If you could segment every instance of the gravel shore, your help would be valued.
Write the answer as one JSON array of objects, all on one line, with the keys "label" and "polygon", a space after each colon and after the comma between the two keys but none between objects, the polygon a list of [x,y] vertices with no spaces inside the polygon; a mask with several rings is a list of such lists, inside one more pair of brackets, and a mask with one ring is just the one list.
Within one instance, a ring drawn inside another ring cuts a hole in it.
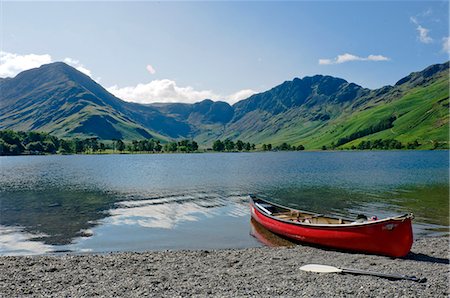
[{"label": "gravel shore", "polygon": [[[295,297],[449,297],[449,240],[445,237],[441,238],[424,238],[415,241],[411,252],[406,258],[394,259],[388,257],[340,252],[299,245],[287,247],[268,247],[241,249],[229,249],[209,251],[169,251],[138,253],[115,253],[99,255],[70,255],[19,257],[0,257],[0,297],[51,296],[55,297],[100,296],[114,297],[123,296],[140,297],[145,295],[170,297],[203,296],[235,297],[239,296],[272,297],[282,296]],[[394,281],[376,277],[339,274],[324,274],[304,272],[298,268],[307,263],[323,264],[389,273],[393,273],[427,278],[427,282],[419,283],[406,280],[398,280]]]}]

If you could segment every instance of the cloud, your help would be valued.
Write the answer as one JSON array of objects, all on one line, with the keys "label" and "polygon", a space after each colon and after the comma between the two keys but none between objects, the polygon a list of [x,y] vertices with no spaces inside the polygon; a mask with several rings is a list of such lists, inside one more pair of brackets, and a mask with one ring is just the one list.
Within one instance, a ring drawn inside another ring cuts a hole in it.
[{"label": "cloud", "polygon": [[257,92],[251,89],[244,89],[239,91],[238,91],[228,96],[227,97],[227,102],[231,104],[233,104],[239,101],[247,98],[256,93],[258,93]]},{"label": "cloud", "polygon": [[72,66],[78,70],[79,71],[87,75],[92,78],[92,72],[88,69],[82,64],[77,60],[69,57],[68,57],[63,60],[63,61],[68,64]]},{"label": "cloud", "polygon": [[430,30],[425,28],[420,25],[416,28],[419,33],[419,38],[420,42],[425,43],[429,43],[433,42],[433,39],[429,36],[429,32]]},{"label": "cloud", "polygon": [[51,63],[52,59],[50,55],[46,54],[41,55],[37,54],[32,54],[22,55],[0,51],[0,77],[13,77],[19,73],[23,71],[41,66],[41,65]]},{"label": "cloud", "polygon": [[450,36],[442,38],[442,51],[443,51],[450,54]]},{"label": "cloud", "polygon": [[[23,55],[19,54],[0,51],[0,77],[14,77],[19,73],[26,70],[39,67],[42,65],[47,64],[54,62],[53,58],[48,54],[27,54]],[[64,62],[74,67],[78,70],[82,72],[91,77],[93,73],[77,60],[68,57],[63,59]]]},{"label": "cloud", "polygon": [[432,39],[429,35],[430,30],[420,25],[416,17],[410,17],[410,21],[414,24],[416,25],[416,30],[418,31],[419,35],[418,37],[419,41],[426,44],[434,42],[433,41],[433,37]]},{"label": "cloud", "polygon": [[146,67],[147,71],[151,74],[155,74],[156,72],[156,71],[152,65],[148,64]]},{"label": "cloud", "polygon": [[139,103],[162,102],[179,102],[192,103],[207,98],[213,98],[217,96],[210,90],[206,90],[198,91],[191,87],[179,87],[176,82],[168,79],[164,79],[160,80],[154,80],[148,83],[141,83],[135,86],[132,86],[120,88],[117,86],[112,86],[107,90],[118,97],[128,101],[131,101]]},{"label": "cloud", "polygon": [[[133,86],[120,88],[116,85],[107,89],[118,97],[128,101],[140,103],[165,102],[175,102],[194,103],[205,99],[220,100],[224,100],[231,104],[248,97],[256,93],[256,91],[249,89],[240,90],[229,95],[218,94],[210,90],[197,90],[190,86],[182,87],[178,86],[175,81],[167,79],[155,80],[148,83],[143,83]],[[39,67],[44,64],[56,62],[49,54],[27,54],[23,55],[19,54],[0,51],[0,77],[12,77],[23,71],[30,69]],[[63,61],[92,78],[92,71],[85,66],[78,60],[67,56]],[[146,66],[147,71],[152,74],[157,73],[151,64]],[[101,80],[97,77],[96,81]]]},{"label": "cloud", "polygon": [[158,102],[171,102],[192,103],[207,99],[228,101],[231,104],[240,100],[248,97],[256,92],[252,90],[248,89],[241,90],[227,96],[217,94],[210,90],[196,90],[190,86],[182,87],[177,85],[175,81],[167,79],[160,80],[154,80],[148,83],[141,83],[134,86],[123,87],[121,88],[116,85],[107,88],[107,90],[116,96],[124,100],[144,104]]},{"label": "cloud", "polygon": [[345,54],[339,55],[333,59],[319,59],[319,64],[322,65],[340,64],[353,61],[388,61],[391,59],[382,55],[369,55],[366,57],[362,57],[355,55],[347,53],[343,53]]}]

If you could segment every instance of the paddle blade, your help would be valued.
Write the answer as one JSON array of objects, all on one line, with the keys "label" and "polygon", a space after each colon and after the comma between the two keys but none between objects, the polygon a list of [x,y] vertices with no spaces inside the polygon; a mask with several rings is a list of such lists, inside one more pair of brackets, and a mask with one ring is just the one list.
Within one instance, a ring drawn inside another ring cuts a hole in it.
[{"label": "paddle blade", "polygon": [[338,273],[342,272],[342,270],[336,267],[324,265],[314,264],[309,264],[301,267],[300,266],[300,270],[312,272],[327,273]]}]

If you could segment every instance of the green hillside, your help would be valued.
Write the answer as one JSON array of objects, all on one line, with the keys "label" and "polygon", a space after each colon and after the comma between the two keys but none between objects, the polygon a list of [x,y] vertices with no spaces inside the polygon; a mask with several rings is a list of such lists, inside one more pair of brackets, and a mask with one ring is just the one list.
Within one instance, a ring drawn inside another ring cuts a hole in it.
[{"label": "green hillside", "polygon": [[325,148],[339,149],[358,148],[362,149],[403,148],[410,143],[415,143],[410,148],[428,149],[439,148],[449,148],[449,62],[433,65],[400,79],[394,86],[386,86],[373,90],[367,89],[339,78],[320,75],[294,79],[240,101],[231,106],[225,102],[206,100],[193,104],[171,103],[145,105],[123,101],[116,97],[90,78],[64,63],[58,62],[22,72],[14,78],[0,80],[0,129],[9,129],[17,131],[43,131],[62,138],[85,138],[96,137],[102,140],[120,139],[125,140],[156,138],[165,141],[193,139],[202,147],[211,147],[216,139],[240,140],[256,144],[271,144],[275,147],[284,143],[297,146],[302,145],[309,150]]},{"label": "green hillside", "polygon": [[311,146],[330,145],[332,141],[336,143],[341,138],[346,137],[358,131],[364,130],[378,121],[392,117],[396,119],[392,123],[393,127],[362,137],[358,138],[342,145],[345,149],[364,141],[373,141],[377,139],[395,139],[403,143],[412,142],[416,140],[422,145],[420,148],[425,149],[434,148],[434,142],[439,142],[441,147],[448,148],[449,126],[449,100],[448,75],[425,87],[418,87],[413,89],[396,101],[381,104],[373,108],[352,114],[351,116],[341,122],[330,124],[333,129],[332,133],[328,130],[324,131],[319,138],[311,139]]},{"label": "green hillside", "polygon": [[294,145],[302,144],[308,149],[319,149],[323,146],[330,148],[351,148],[364,141],[386,140],[393,139],[398,141],[405,145],[410,142],[418,141],[420,149],[443,148],[449,148],[449,84],[448,63],[430,67],[421,72],[414,73],[401,80],[394,86],[390,86],[364,93],[349,104],[341,104],[327,102],[307,107],[295,107],[276,115],[258,109],[246,114],[236,122],[229,124],[222,138],[241,138],[257,144],[268,143],[278,145],[284,142]]}]

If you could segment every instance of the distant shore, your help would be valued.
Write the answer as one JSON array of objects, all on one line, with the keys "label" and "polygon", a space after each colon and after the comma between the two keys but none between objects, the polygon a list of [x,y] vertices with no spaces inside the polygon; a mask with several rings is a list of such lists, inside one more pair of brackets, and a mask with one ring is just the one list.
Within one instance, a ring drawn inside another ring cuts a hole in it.
[{"label": "distant shore", "polygon": [[[446,236],[437,238],[423,238],[416,240],[409,255],[405,258],[395,259],[381,256],[346,253],[298,245],[292,247],[233,249],[206,251],[172,251],[137,253],[116,253],[97,255],[74,255],[19,257],[0,257],[0,297],[49,296],[127,296],[138,297],[146,295],[155,296],[210,296],[233,297],[240,296],[275,297],[279,296],[296,297],[447,297],[449,293],[449,257],[448,252],[449,240]],[[394,281],[376,277],[338,274],[323,274],[304,272],[298,268],[309,263],[322,264],[396,274],[409,275],[427,278],[427,282],[421,283],[404,280]]]},{"label": "distant shore", "polygon": [[32,154],[26,153],[14,155],[9,154],[7,155],[0,155],[0,157],[7,156],[50,156],[55,155],[59,156],[92,155],[155,155],[192,154],[199,154],[208,153],[212,154],[223,153],[229,154],[238,153],[265,153],[288,152],[302,152],[306,153],[311,152],[380,152],[384,151],[395,152],[429,151],[449,151],[450,149],[444,149],[441,148],[437,149],[366,149],[362,150],[354,149],[329,149],[325,150],[317,149],[304,150],[300,151],[290,150],[273,150],[269,151],[259,150],[258,149],[250,151],[226,151],[200,150],[192,152],[140,152],[124,151],[122,152],[110,150],[106,150],[102,152],[95,152],[73,153],[56,153],[52,154],[48,153],[36,154]]}]

